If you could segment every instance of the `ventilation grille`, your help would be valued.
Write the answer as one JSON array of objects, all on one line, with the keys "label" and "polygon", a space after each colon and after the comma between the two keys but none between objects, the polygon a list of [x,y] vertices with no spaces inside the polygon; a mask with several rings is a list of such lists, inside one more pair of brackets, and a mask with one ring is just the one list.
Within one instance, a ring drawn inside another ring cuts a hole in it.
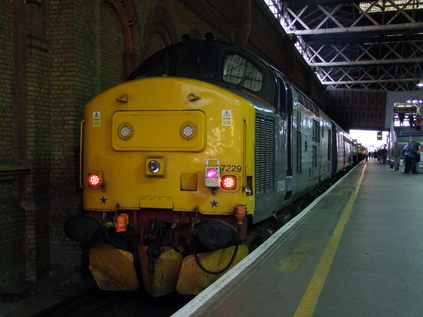
[{"label": "ventilation grille", "polygon": [[256,120],[256,194],[265,193],[265,192],[274,190],[274,151],[275,147],[274,124],[274,120],[272,119],[257,117]]}]

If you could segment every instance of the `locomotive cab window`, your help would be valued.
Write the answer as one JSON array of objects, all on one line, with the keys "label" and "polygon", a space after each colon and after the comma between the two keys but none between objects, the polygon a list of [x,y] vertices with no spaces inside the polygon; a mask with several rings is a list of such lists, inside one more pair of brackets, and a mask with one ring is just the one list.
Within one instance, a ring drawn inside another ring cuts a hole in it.
[{"label": "locomotive cab window", "polygon": [[135,72],[129,76],[128,80],[139,78],[144,78],[158,76],[165,76],[169,75],[171,62],[171,56],[166,52],[161,52],[154,56],[147,62],[141,65],[141,67],[135,70]]},{"label": "locomotive cab window", "polygon": [[223,80],[229,83],[235,84],[241,87],[243,87],[256,92],[260,91],[262,89],[263,81],[263,74],[251,63],[243,57],[237,54],[227,55],[224,61],[223,72]]},{"label": "locomotive cab window", "polygon": [[188,48],[179,50],[177,55],[176,64],[175,74],[176,76],[193,78],[210,79],[214,78],[216,73],[217,65],[217,53],[215,48]]}]

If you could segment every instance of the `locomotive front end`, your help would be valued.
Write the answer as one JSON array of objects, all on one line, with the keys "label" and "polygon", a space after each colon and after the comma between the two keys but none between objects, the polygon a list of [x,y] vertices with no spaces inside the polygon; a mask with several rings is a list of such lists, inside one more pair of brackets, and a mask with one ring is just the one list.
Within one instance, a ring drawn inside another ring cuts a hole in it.
[{"label": "locomotive front end", "polygon": [[83,134],[81,183],[83,187],[84,210],[89,217],[83,221],[87,233],[80,238],[90,245],[90,269],[100,288],[112,290],[132,290],[137,288],[138,282],[135,266],[139,260],[144,288],[155,297],[177,290],[181,294],[197,294],[248,253],[247,247],[241,243],[246,237],[247,215],[254,211],[253,179],[254,173],[254,108],[250,103],[226,90],[204,82],[179,78],[155,77],[128,82],[108,90],[91,101],[86,108]]}]

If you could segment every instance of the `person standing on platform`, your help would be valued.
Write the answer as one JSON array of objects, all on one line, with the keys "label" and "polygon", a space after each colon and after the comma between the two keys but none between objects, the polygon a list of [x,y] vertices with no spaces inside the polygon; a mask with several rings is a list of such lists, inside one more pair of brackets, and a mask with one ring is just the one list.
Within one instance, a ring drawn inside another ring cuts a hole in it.
[{"label": "person standing on platform", "polygon": [[408,159],[408,148],[410,147],[411,141],[407,143],[409,144],[404,145],[404,148],[402,149],[402,153],[404,156],[404,173],[408,174],[410,171],[410,161]]},{"label": "person standing on platform", "polygon": [[414,126],[414,117],[412,113],[411,112],[408,116],[409,123],[410,127]]},{"label": "person standing on platform", "polygon": [[395,172],[399,170],[400,157],[401,157],[403,149],[402,151],[402,149],[398,143],[399,142],[395,142],[395,144],[391,151],[391,154],[394,159],[394,170]]},{"label": "person standing on platform", "polygon": [[381,162],[384,166],[386,164],[387,156],[388,152],[386,148],[386,146],[385,144],[381,150]]},{"label": "person standing on platform", "polygon": [[419,131],[421,130],[421,121],[422,119],[419,113],[418,115],[417,113],[416,118],[416,130]]},{"label": "person standing on platform", "polygon": [[418,150],[417,146],[416,145],[416,141],[411,141],[407,146],[407,147],[405,151],[405,158],[406,162],[405,167],[405,173],[408,174],[411,172],[415,174],[416,172],[417,174],[416,165],[416,161]]},{"label": "person standing on platform", "polygon": [[405,117],[405,114],[403,112],[399,112],[398,114],[400,125],[401,126],[403,126],[404,121]]},{"label": "person standing on platform", "polygon": [[420,160],[421,155],[419,154],[421,154],[420,147],[420,143],[416,142],[416,166],[415,173],[418,173],[418,167]]}]

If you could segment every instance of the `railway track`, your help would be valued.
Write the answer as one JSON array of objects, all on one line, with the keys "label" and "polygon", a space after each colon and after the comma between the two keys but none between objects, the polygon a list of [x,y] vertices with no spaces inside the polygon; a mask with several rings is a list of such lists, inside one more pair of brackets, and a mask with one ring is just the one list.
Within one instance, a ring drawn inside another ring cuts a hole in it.
[{"label": "railway track", "polygon": [[[99,290],[96,286],[88,288],[87,291],[66,299],[33,316],[36,317],[46,316],[49,317],[83,317],[87,316],[116,317],[128,317],[135,316],[152,317],[169,316],[178,310],[195,296],[184,296],[176,294],[171,294],[158,298],[154,298],[146,294],[145,291],[131,292],[108,292]],[[249,238],[248,243],[251,251],[257,247],[275,232],[331,186],[334,182],[345,174],[345,172],[339,174],[334,178],[323,183],[311,192],[295,202],[291,205],[277,213],[271,218],[254,227]]]},{"label": "railway track", "polygon": [[92,286],[84,292],[66,298],[38,313],[33,317],[50,316],[82,316],[80,317],[89,316],[93,316],[93,313],[104,307],[113,303],[115,299],[114,294],[100,291],[96,286]]},{"label": "railway track", "polygon": [[97,287],[92,287],[85,292],[70,298],[68,298],[34,315],[34,317],[82,317],[91,316],[114,317],[124,317],[141,316],[145,317],[152,316],[152,317],[169,316],[180,308],[193,298],[193,296],[184,296],[172,294],[158,298],[153,298],[142,291],[134,292],[108,292],[99,290]]}]

